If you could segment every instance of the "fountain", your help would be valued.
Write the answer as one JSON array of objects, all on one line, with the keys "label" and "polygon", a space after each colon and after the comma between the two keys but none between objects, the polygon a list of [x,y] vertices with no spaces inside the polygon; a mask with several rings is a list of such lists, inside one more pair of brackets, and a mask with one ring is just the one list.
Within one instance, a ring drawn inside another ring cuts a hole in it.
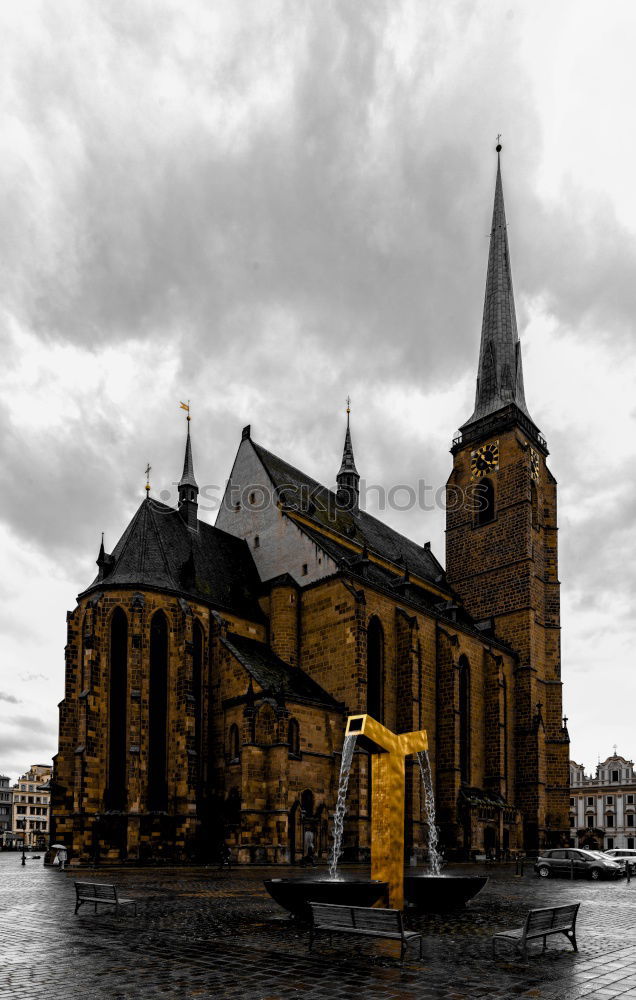
[{"label": "fountain", "polygon": [[[404,786],[405,782],[405,756],[427,748],[426,732],[395,734],[367,714],[348,717],[340,775],[338,798],[334,820],[334,839],[329,868],[329,878],[311,878],[272,879],[264,881],[266,888],[275,900],[296,915],[307,917],[309,913],[308,902],[327,902],[346,905],[372,905],[384,895],[388,895],[388,906],[403,909]],[[356,742],[371,753],[372,781],[371,879],[345,879],[339,875],[337,867],[341,849],[349,774]]]},{"label": "fountain", "polygon": [[[334,835],[328,876],[267,879],[264,884],[271,896],[294,915],[306,919],[310,917],[309,901],[355,906],[372,906],[383,896],[388,897],[388,907],[403,910],[405,889],[408,901],[421,910],[440,912],[462,904],[478,892],[487,881],[488,877],[441,875],[441,857],[438,852],[433,790],[426,731],[395,734],[367,714],[348,717],[339,780],[338,797],[334,818]],[[356,743],[371,753],[372,818],[371,823],[371,879],[346,878],[338,873],[338,863],[341,853],[349,776]],[[429,831],[429,874],[404,877],[405,757],[417,753],[426,795],[426,807]]]},{"label": "fountain", "polygon": [[436,824],[435,803],[431,769],[428,751],[424,750],[417,754],[425,797],[425,808],[428,830],[429,872],[422,875],[406,875],[404,882],[405,894],[408,902],[421,912],[444,912],[464,906],[467,901],[478,893],[488,881],[488,876],[476,876],[441,873],[442,857],[438,849],[438,832]]}]

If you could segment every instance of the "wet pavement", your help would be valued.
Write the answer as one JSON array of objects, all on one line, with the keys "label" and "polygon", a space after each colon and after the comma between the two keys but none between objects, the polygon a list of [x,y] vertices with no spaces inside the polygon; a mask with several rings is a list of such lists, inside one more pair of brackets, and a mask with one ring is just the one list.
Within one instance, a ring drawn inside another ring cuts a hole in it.
[{"label": "wet pavement", "polygon": [[[277,1000],[291,997],[413,1000],[534,997],[564,1000],[579,998],[636,998],[636,882],[539,881],[529,869],[523,878],[514,877],[514,867],[494,867],[487,887],[463,911],[452,916],[423,918],[419,923],[425,937],[423,961],[413,953],[400,968],[397,943],[345,938],[330,945],[325,937],[309,955],[307,931],[291,923],[263,889],[263,878],[301,873],[296,869],[244,868],[221,871],[203,868],[60,870],[42,867],[42,860],[30,860],[22,868],[19,854],[0,852],[0,995],[3,1000],[67,1000],[72,997],[114,1000],[144,1000],[148,998],[244,998],[248,1000]],[[501,955],[493,961],[490,938],[496,931],[520,925],[530,907],[561,904],[581,901],[577,932],[579,951],[576,955],[563,937],[550,939],[545,955],[535,943],[527,967],[501,944]],[[87,903],[75,917],[73,879],[115,882],[125,896],[138,900],[138,918],[102,907],[97,915]],[[483,866],[456,866],[463,874],[483,873]]]}]

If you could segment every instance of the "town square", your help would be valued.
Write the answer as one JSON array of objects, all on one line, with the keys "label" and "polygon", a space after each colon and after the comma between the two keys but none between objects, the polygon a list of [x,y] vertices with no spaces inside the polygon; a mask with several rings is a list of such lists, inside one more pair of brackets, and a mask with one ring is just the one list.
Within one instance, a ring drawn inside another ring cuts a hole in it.
[{"label": "town square", "polygon": [[636,12],[626,0],[601,8],[593,2],[354,0],[143,0],[9,4],[0,13],[5,52],[1,108],[3,189],[0,420],[4,492],[0,515],[3,609],[0,618],[0,850],[2,998],[289,997],[512,998],[636,997],[636,858],[634,520],[636,199],[633,193]]}]

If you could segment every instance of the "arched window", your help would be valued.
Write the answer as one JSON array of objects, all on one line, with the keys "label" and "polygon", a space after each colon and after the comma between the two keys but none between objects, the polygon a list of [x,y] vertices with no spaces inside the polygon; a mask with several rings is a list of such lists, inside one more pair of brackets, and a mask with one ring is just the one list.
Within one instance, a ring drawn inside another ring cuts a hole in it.
[{"label": "arched window", "polygon": [[506,795],[507,793],[508,771],[508,711],[507,688],[507,682],[504,675],[502,679],[503,721],[503,768],[504,780],[506,783]]},{"label": "arched window", "polygon": [[80,679],[81,691],[89,690],[91,685],[90,670],[89,660],[86,654],[89,648],[90,642],[88,640],[90,624],[90,616],[87,610],[82,619],[80,653],[81,658],[80,663]]},{"label": "arched window", "polygon": [[229,729],[228,742],[230,761],[235,761],[239,759],[239,730],[237,724],[232,724]]},{"label": "arched window", "polygon": [[467,657],[461,656],[459,663],[459,754],[460,776],[463,783],[470,784],[470,669]]},{"label": "arched window", "polygon": [[475,524],[478,526],[491,522],[495,516],[495,492],[493,482],[489,479],[482,479],[476,486],[474,490],[474,516]]},{"label": "arched window", "polygon": [[167,809],[168,800],[167,779],[167,726],[168,692],[168,624],[165,614],[161,611],[157,611],[152,618],[150,629],[149,741],[148,756],[148,806],[151,811],[163,811]]},{"label": "arched window", "polygon": [[380,620],[375,616],[370,619],[367,631],[367,713],[379,722],[383,722],[384,654],[384,633]]},{"label": "arched window", "polygon": [[203,677],[204,631],[199,621],[195,621],[193,629],[192,683],[192,693],[194,700],[194,722],[195,726],[194,741],[194,749],[197,755],[198,779],[202,778],[202,707],[203,695],[202,691]]},{"label": "arched window", "polygon": [[122,608],[116,607],[111,618],[110,639],[109,726],[109,765],[106,804],[108,810],[126,810],[127,724],[127,676],[128,624],[126,615]]},{"label": "arched window", "polygon": [[308,816],[312,816],[314,812],[314,806],[315,804],[313,791],[306,789],[301,794],[301,808],[304,815]]},{"label": "arched window", "polygon": [[289,719],[288,732],[289,754],[293,756],[300,756],[300,749],[299,726],[298,722],[294,719]]},{"label": "arched window", "polygon": [[533,528],[539,528],[539,515],[538,494],[537,487],[534,481],[531,484],[531,519]]}]

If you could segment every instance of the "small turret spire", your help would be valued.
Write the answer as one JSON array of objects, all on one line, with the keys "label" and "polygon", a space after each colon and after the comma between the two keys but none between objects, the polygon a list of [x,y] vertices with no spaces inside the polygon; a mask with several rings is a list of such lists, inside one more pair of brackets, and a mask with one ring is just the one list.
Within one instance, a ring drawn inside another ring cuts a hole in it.
[{"label": "small turret spire", "polygon": [[493,413],[513,403],[531,420],[525,400],[523,378],[521,348],[517,328],[502,181],[500,154],[502,148],[498,134],[496,147],[497,157],[497,170],[486,285],[475,406],[474,412],[464,426]]},{"label": "small turret spire", "polygon": [[337,494],[339,506],[356,514],[359,509],[359,476],[355,464],[350,429],[350,420],[351,400],[347,395],[346,405],[347,422],[342,462],[337,477]]},{"label": "small turret spire", "polygon": [[189,404],[180,403],[180,407],[187,410],[187,432],[183,472],[178,485],[179,495],[179,510],[188,527],[198,531],[198,502],[197,498],[199,490],[194,473],[190,432],[190,408]]}]

